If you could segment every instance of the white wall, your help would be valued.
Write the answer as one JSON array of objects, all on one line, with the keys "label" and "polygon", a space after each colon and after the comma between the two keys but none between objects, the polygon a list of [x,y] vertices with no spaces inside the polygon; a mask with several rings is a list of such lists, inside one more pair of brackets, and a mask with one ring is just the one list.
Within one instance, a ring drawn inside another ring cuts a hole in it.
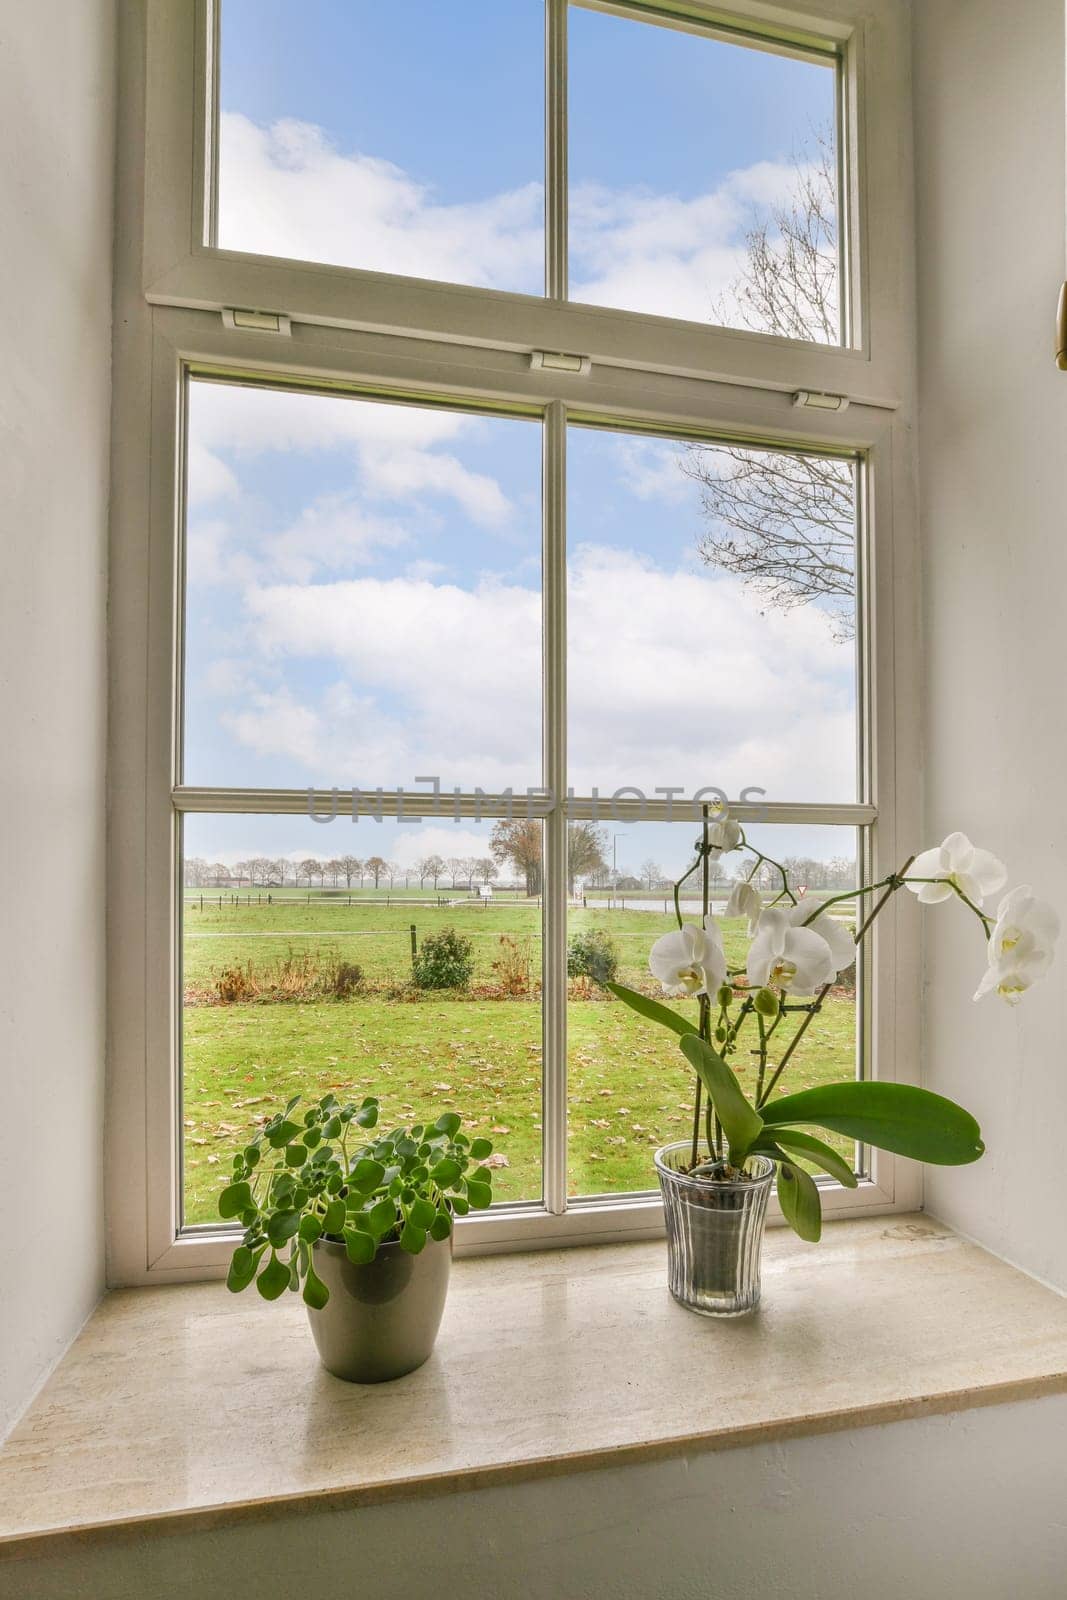
[{"label": "white wall", "polygon": [[109,430],[114,17],[112,0],[36,0],[3,6],[0,18],[0,100],[5,152],[0,171],[4,298],[0,329],[0,528],[0,732],[4,777],[0,793],[0,1109],[0,1294],[0,1438],[93,1308],[103,1283],[102,1124],[104,1061],[105,724],[106,564]]},{"label": "white wall", "polygon": [[[1053,314],[1064,267],[1064,0],[923,0],[914,6],[920,334],[920,488],[924,552],[926,809],[928,843],[958,827],[1008,860],[1012,882],[1028,881],[1059,904],[1067,932],[1067,834],[1063,820],[1067,748],[1067,375],[1054,369]],[[989,1154],[975,1168],[927,1172],[927,1204],[931,1212],[1044,1279],[1067,1290],[1067,1247],[1062,1130],[1067,1123],[1067,943],[1051,978],[1014,1012],[994,998],[970,1003],[984,960],[976,930],[962,906],[945,905],[928,914],[925,1082],[972,1107],[988,1134]]]}]

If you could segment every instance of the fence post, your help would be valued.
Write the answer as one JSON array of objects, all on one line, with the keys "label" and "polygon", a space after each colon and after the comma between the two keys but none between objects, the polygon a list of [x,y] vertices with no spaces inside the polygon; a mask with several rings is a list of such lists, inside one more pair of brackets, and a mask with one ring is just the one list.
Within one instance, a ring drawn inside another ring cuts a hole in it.
[{"label": "fence post", "polygon": [[203,912],[203,895],[201,892],[200,899],[200,908]]},{"label": "fence post", "polygon": [[410,924],[410,946],[412,963],[414,964],[417,953],[417,929],[415,924]]}]

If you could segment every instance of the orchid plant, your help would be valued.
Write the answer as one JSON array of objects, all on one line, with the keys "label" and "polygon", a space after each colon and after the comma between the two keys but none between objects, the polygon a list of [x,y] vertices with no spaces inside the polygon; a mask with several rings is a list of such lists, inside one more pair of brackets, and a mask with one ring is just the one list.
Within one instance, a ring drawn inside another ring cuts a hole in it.
[{"label": "orchid plant", "polygon": [[[695,860],[673,887],[677,929],[658,938],[650,953],[649,966],[667,996],[697,997],[696,1021],[636,990],[611,981],[605,987],[640,1015],[674,1032],[696,1076],[690,1172],[711,1181],[738,1181],[750,1155],[768,1156],[777,1168],[777,1190],[784,1215],[800,1237],[815,1242],[822,1231],[820,1196],[810,1166],[854,1188],[858,1177],[839,1152],[806,1129],[813,1126],[920,1161],[951,1165],[973,1162],[984,1152],[978,1124],[961,1106],[931,1092],[905,1084],[850,1080],[772,1098],[785,1069],[841,972],[852,964],[864,935],[895,894],[905,887],[926,905],[956,898],[976,917],[987,943],[987,968],[974,999],[994,993],[1011,1005],[1050,967],[1060,926],[1054,909],[1023,885],[1003,895],[994,918],[983,907],[1007,882],[1005,865],[957,831],[879,881],[811,902],[794,890],[784,867],[748,842],[741,824],[724,809],[706,810]],[[709,908],[709,864],[728,852],[749,852],[751,865],[732,887],[724,912],[726,919],[745,917],[750,943],[744,968],[729,966],[720,927]],[[702,873],[702,918],[699,924],[682,919],[681,888],[699,869]],[[743,1047],[755,1066],[754,1090],[747,1096],[731,1063]],[[756,880],[764,865],[772,870],[779,886],[767,905]],[[832,910],[847,901],[863,909],[854,932]]]}]

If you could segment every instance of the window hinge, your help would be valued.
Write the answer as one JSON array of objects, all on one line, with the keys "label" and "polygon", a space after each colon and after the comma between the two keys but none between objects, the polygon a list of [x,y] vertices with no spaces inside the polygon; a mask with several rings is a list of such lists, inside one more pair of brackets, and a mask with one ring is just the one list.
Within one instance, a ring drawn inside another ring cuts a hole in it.
[{"label": "window hinge", "polygon": [[221,313],[223,324],[229,330],[259,332],[281,334],[287,336],[291,335],[291,321],[288,314],[245,309],[224,308]]},{"label": "window hinge", "polygon": [[850,402],[847,396],[838,394],[800,390],[793,394],[792,403],[796,407],[838,412],[842,412],[848,408]]},{"label": "window hinge", "polygon": [[535,350],[530,353],[530,370],[546,370],[570,373],[576,375],[588,375],[591,369],[591,359],[587,356],[568,353]]}]

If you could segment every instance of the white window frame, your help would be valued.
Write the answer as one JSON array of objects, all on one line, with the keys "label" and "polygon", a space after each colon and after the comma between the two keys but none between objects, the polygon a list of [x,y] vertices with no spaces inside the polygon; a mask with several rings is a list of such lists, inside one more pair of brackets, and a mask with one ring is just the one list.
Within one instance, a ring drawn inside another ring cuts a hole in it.
[{"label": "white window frame", "polygon": [[[544,420],[545,785],[565,794],[565,436],[568,414],[693,435],[860,454],[866,536],[859,587],[862,657],[860,800],[855,805],[768,804],[768,822],[866,825],[871,868],[883,876],[917,840],[919,783],[917,704],[917,571],[911,430],[914,331],[910,307],[910,204],[900,152],[909,125],[905,22],[894,0],[826,0],[821,21],[791,5],[733,4],[734,25],[829,38],[842,55],[855,294],[853,347],[832,348],[563,302],[558,228],[549,230],[548,280],[558,297],[541,299],[211,250],[202,243],[207,212],[197,173],[206,163],[211,121],[204,94],[213,36],[208,0],[138,0],[125,9],[116,310],[112,547],[110,1058],[107,1151],[110,1282],[129,1284],[213,1276],[225,1271],[234,1233],[224,1227],[179,1231],[179,818],[188,811],[305,812],[307,791],[206,791],[178,786],[181,548],[184,486],[183,389],[189,369],[536,410]],[[654,1236],[663,1230],[660,1202],[653,1194],[566,1200],[566,881],[564,813],[547,817],[544,929],[544,1202],[502,1206],[458,1224],[458,1253]],[[893,903],[869,937],[862,1015],[871,1072],[882,1079],[917,1081],[917,942],[904,934],[908,908]],[[857,1190],[821,1186],[827,1216],[915,1207],[922,1194],[918,1167],[876,1151]],[[549,168],[559,167],[565,73],[562,0],[548,0]],[[220,312],[233,307],[274,311],[291,319],[289,336],[226,326]],[[534,349],[575,351],[590,359],[583,375],[530,367]],[[846,395],[851,404],[837,413],[796,409],[791,396],[802,388]],[[724,9],[689,0],[684,9],[725,26]],[[599,10],[635,9],[593,0]],[[548,198],[558,208],[565,181]]]}]

